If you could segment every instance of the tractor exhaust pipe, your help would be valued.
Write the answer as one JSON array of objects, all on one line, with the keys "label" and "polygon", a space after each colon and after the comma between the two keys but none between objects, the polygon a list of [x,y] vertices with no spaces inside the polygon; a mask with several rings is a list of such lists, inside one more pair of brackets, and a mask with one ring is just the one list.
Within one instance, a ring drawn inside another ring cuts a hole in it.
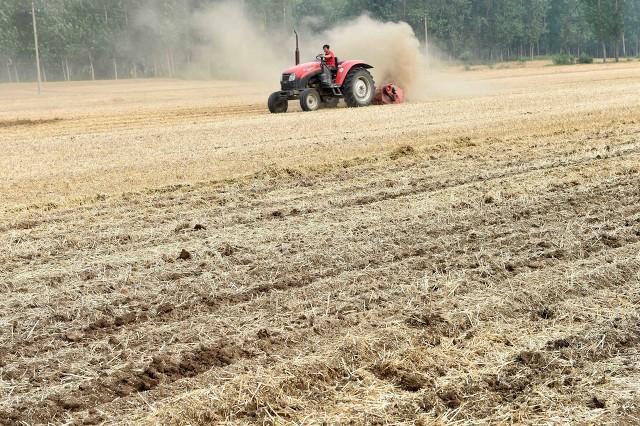
[{"label": "tractor exhaust pipe", "polygon": [[299,47],[298,34],[296,30],[294,28],[294,33],[296,38],[296,42],[295,59],[295,65],[299,65],[300,63],[300,54]]}]

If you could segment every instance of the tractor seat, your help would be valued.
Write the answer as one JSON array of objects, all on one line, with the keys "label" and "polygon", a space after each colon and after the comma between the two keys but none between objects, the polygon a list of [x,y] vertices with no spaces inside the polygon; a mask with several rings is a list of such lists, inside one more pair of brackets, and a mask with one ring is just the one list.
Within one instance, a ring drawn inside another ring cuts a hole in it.
[{"label": "tractor seat", "polygon": [[335,81],[335,79],[337,76],[338,69],[342,63],[341,60],[340,62],[336,56],[336,65],[338,65],[334,68],[331,68],[332,77],[333,77]]}]

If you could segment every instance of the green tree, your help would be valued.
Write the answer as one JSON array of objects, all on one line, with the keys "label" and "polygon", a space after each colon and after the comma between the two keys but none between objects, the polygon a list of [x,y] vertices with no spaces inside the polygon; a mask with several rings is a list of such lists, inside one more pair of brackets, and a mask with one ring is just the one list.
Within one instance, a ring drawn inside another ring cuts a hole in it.
[{"label": "green tree", "polygon": [[623,40],[625,41],[626,53],[632,50],[635,51],[635,56],[640,56],[640,0],[628,0],[625,2],[626,8],[624,14],[624,36]]},{"label": "green tree", "polygon": [[624,0],[582,0],[583,9],[585,18],[592,28],[593,32],[602,44],[603,59],[606,63],[607,57],[607,44],[615,42],[615,49],[614,49],[616,61],[619,60],[619,43],[624,32]]},{"label": "green tree", "polygon": [[546,23],[546,18],[549,8],[549,4],[547,0],[530,0],[524,8],[524,14],[523,18],[524,26],[524,41],[528,44],[531,60],[534,56],[534,47],[539,46],[540,40],[543,35],[547,30]]},{"label": "green tree", "polygon": [[6,65],[7,81],[19,81],[18,66],[17,68],[16,57],[20,49],[19,46],[18,32],[14,18],[17,10],[17,0],[5,0],[0,10],[0,60]]}]

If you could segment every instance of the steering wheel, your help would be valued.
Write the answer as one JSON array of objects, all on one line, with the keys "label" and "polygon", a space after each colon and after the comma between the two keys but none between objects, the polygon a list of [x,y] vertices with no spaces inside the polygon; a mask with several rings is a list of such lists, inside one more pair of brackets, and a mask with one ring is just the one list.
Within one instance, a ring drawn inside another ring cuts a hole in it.
[{"label": "steering wheel", "polygon": [[324,54],[318,54],[316,57],[317,60],[324,61],[325,59]]}]

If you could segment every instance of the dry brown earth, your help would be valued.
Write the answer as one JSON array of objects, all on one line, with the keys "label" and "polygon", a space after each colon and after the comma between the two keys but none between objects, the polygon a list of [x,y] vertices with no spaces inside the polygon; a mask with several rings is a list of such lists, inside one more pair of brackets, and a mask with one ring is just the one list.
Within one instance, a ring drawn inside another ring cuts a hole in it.
[{"label": "dry brown earth", "polygon": [[82,423],[217,424],[319,424],[546,423],[637,424],[640,420],[640,84],[640,62],[622,64],[485,70],[454,74],[441,83],[461,90],[435,90],[431,99],[400,106],[269,115],[263,99],[270,88],[245,83],[152,81],[49,84],[40,99],[26,85],[0,87],[0,424]]}]

